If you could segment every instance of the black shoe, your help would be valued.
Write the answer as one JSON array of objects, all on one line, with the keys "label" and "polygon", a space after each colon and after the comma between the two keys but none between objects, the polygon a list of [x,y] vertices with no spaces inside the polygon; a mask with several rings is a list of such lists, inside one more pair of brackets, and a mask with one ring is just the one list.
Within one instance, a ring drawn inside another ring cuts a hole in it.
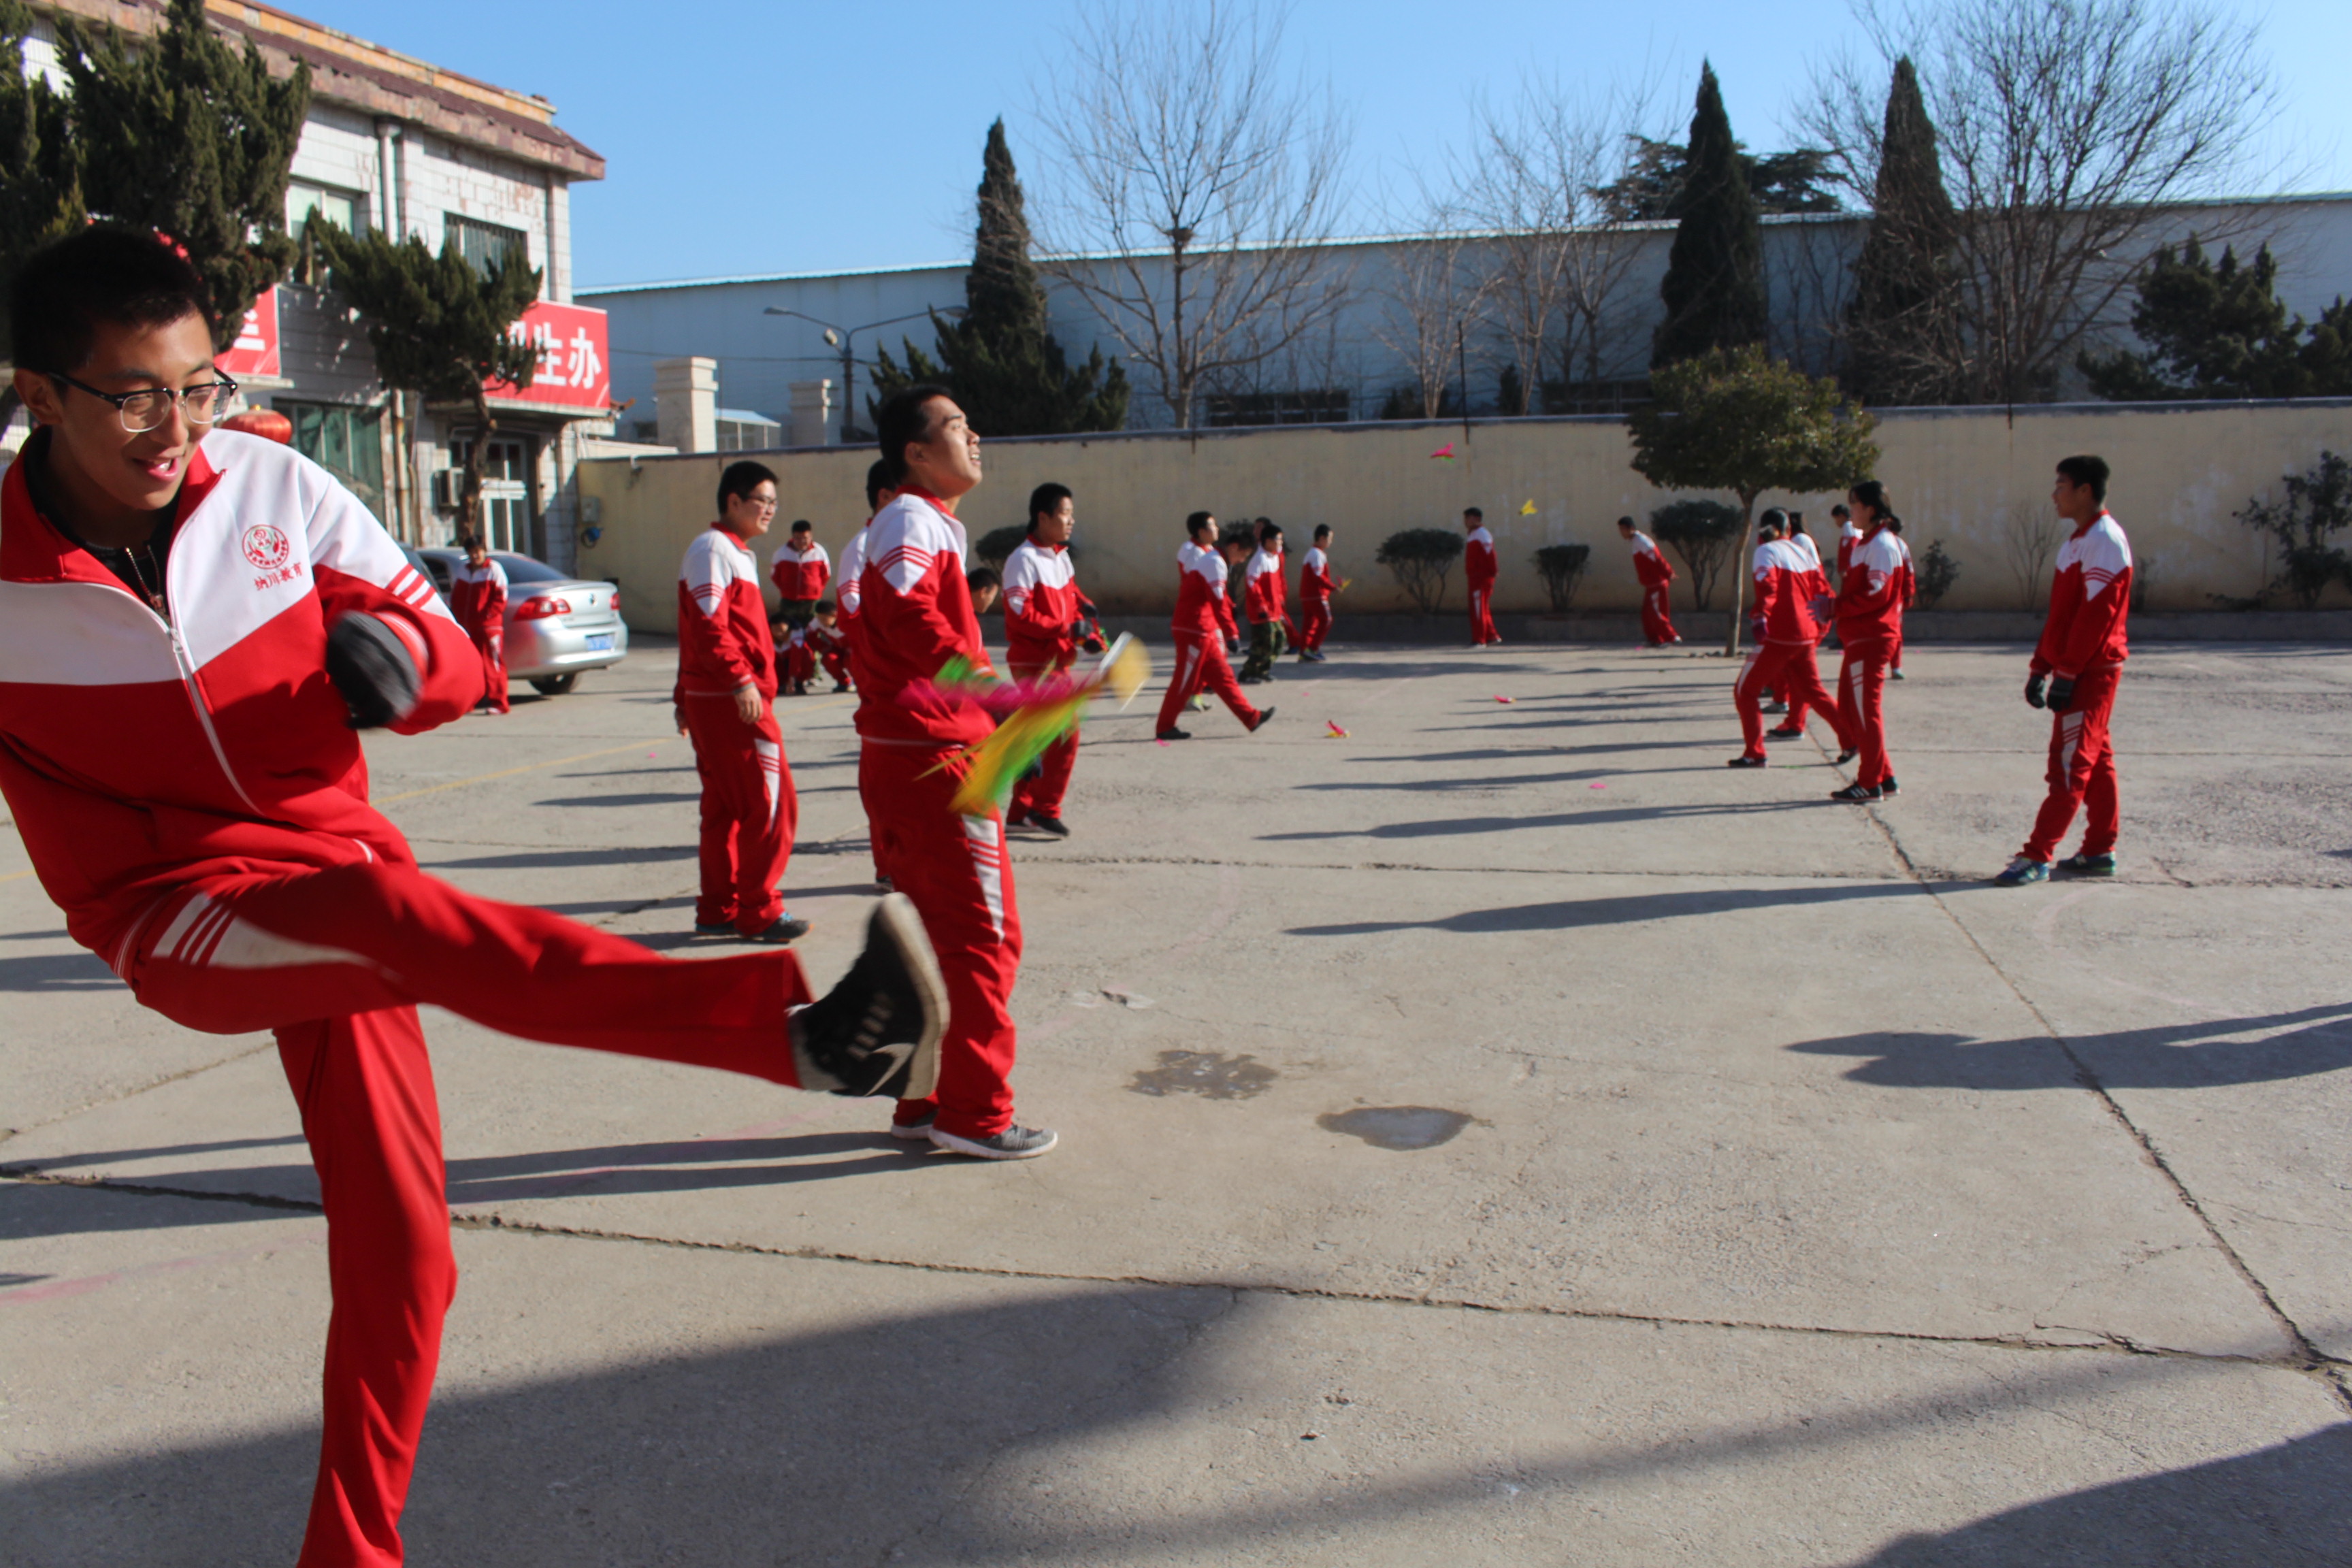
[{"label": "black shoe", "polygon": [[788,912],[759,932],[744,935],[741,940],[772,945],[788,944],[807,933],[811,928],[809,921],[791,917]]},{"label": "black shoe", "polygon": [[937,1148],[985,1160],[1004,1161],[1034,1158],[1050,1151],[1057,1142],[1057,1135],[1049,1130],[1027,1128],[1014,1124],[986,1139],[970,1138],[943,1132],[933,1127],[928,1136]]},{"label": "black shoe", "polygon": [[1784,702],[1776,700],[1764,705],[1760,710],[1764,713],[1769,715],[1785,714],[1789,710]]},{"label": "black shoe", "polygon": [[1258,711],[1256,718],[1248,727],[1249,732],[1254,733],[1270,721],[1276,711],[1275,708],[1269,706]]},{"label": "black shoe", "polygon": [[801,1088],[814,1091],[922,1100],[932,1096],[938,1083],[939,1045],[949,1014],[947,991],[935,956],[911,900],[893,893],[877,902],[870,919],[866,946],[843,979],[825,996],[792,1013],[787,1031]]},{"label": "black shoe", "polygon": [[1030,822],[1028,811],[1024,808],[1014,807],[1007,810],[1003,818],[1004,826],[1009,828],[1024,826]]},{"label": "black shoe", "polygon": [[1055,816],[1037,815],[1029,819],[1030,826],[1041,832],[1057,839],[1069,837],[1070,830],[1062,820]]},{"label": "black shoe", "polygon": [[1765,732],[1771,738],[1787,740],[1801,738],[1804,732],[1801,728],[1790,725],[1782,725],[1772,729]]},{"label": "black shoe", "polygon": [[890,878],[877,873],[875,881],[876,892],[882,894],[887,894],[894,891],[894,883]]},{"label": "black shoe", "polygon": [[1895,778],[1890,774],[1879,786],[1881,795],[1885,796],[1894,796],[1899,793],[1899,786]]},{"label": "black shoe", "polygon": [[2117,874],[2116,859],[2113,853],[2092,856],[2079,853],[2057,863],[2057,868],[2074,876],[2111,878]]},{"label": "black shoe", "polygon": [[736,933],[734,924],[730,921],[706,923],[697,921],[694,926],[694,934],[699,937],[733,937]]},{"label": "black shoe", "polygon": [[1768,765],[1768,759],[1762,754],[1744,754],[1727,762],[1726,765],[1736,768],[1761,768]]},{"label": "black shoe", "polygon": [[1157,731],[1156,739],[1163,742],[1185,740],[1191,738],[1189,731],[1175,728],[1171,728]]},{"label": "black shoe", "polygon": [[1834,761],[1834,765],[1844,765],[1853,761],[1858,755],[1858,749],[1853,748],[1847,748],[1840,752]]},{"label": "black shoe", "polygon": [[1852,803],[1866,803],[1879,800],[1882,792],[1877,788],[1855,783],[1837,791],[1831,792],[1829,798],[1834,801]]}]

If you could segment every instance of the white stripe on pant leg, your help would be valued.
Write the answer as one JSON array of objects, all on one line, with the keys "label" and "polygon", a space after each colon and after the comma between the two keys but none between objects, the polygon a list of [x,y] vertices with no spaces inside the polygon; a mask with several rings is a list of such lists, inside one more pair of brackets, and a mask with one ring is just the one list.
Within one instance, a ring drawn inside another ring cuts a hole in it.
[{"label": "white stripe on pant leg", "polygon": [[755,737],[754,747],[761,771],[768,807],[768,824],[772,828],[777,821],[780,810],[782,752],[781,744]]},{"label": "white stripe on pant leg", "polygon": [[349,964],[377,973],[385,973],[379,964],[357,953],[293,941],[259,929],[239,919],[232,918],[210,954],[202,961],[201,967],[229,969],[264,969],[326,964]]},{"label": "white stripe on pant leg", "polygon": [[961,818],[973,862],[975,873],[995,936],[1001,941],[1004,938],[1004,910],[1001,835],[995,818],[965,816]]},{"label": "white stripe on pant leg", "polygon": [[2073,763],[2080,746],[2083,716],[2079,714],[2062,715],[2060,722],[2063,740],[2059,762],[2059,773],[2062,780],[2070,779]]},{"label": "white stripe on pant leg", "polygon": [[1761,648],[1756,648],[1748,655],[1738,675],[1735,679],[1734,689],[1736,698],[1760,658]]},{"label": "white stripe on pant leg", "polygon": [[155,942],[153,952],[177,959],[179,947],[186,939],[192,929],[213,907],[213,900],[206,895],[198,894],[192,897],[173,917]]}]

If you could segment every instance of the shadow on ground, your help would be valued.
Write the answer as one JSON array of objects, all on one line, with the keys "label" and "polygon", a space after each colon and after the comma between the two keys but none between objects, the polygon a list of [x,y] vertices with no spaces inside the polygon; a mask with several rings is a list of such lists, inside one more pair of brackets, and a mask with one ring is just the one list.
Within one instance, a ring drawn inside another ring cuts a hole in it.
[{"label": "shadow on ground", "polygon": [[1324,937],[1368,935],[1397,931],[1436,930],[1467,934],[1561,930],[1874,899],[1921,895],[1927,890],[1913,882],[1810,885],[1772,889],[1710,889],[1556,901],[1466,911],[1431,920],[1361,921],[1287,929],[1286,935]]},{"label": "shadow on ground", "polygon": [[[2068,1037],[2066,1043],[2103,1087],[2112,1089],[2196,1089],[2300,1079],[2352,1068],[2352,1005],[2336,1005],[2272,1015]],[[1870,1058],[1842,1075],[1851,1080],[1889,1087],[2017,1090],[2084,1087],[2076,1068],[2047,1036],[1984,1041],[1948,1033],[1856,1034],[1801,1043],[1788,1048],[1802,1053]],[[2287,1030],[2249,1041],[2230,1037]]]}]

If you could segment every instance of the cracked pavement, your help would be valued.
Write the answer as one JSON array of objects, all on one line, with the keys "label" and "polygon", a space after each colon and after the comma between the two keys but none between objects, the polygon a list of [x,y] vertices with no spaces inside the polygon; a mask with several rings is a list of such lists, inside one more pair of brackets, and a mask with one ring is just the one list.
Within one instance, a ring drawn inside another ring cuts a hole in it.
[{"label": "cracked pavement", "polygon": [[[1045,1161],[988,1167],[892,1146],[879,1108],[506,1038],[431,1015],[463,1279],[404,1531],[416,1563],[2344,1564],[2352,1548],[2352,1004],[2344,972],[2352,866],[2352,648],[2207,644],[2141,649],[2119,702],[2126,868],[2116,881],[1990,889],[2039,800],[2046,720],[2018,702],[2020,650],[1919,645],[1888,701],[1901,796],[1866,810],[1836,805],[1822,746],[1780,742],[1763,773],[1740,773],[1724,660],[1588,647],[1336,649],[1325,667],[1281,666],[1274,727],[1248,738],[1221,711],[1194,715],[1192,742],[1155,745],[1149,697],[1089,724],[1064,842],[1020,841],[1022,1114],[1064,1135]],[[322,1224],[291,1103],[266,1038],[196,1037],[141,1012],[97,961],[70,948],[10,835],[0,868],[0,1564],[290,1562],[308,1494],[325,1300]],[[668,652],[656,643],[572,696],[369,749],[377,797],[441,875],[690,953],[695,775],[667,722]],[[782,704],[803,827],[787,887],[820,985],[847,964],[870,889],[845,698]]]}]

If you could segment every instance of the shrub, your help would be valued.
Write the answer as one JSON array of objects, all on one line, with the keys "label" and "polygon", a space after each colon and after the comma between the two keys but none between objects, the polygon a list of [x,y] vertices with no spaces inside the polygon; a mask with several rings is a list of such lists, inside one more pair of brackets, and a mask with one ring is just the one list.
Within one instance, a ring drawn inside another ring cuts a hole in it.
[{"label": "shrub", "polygon": [[1538,549],[1530,559],[1549,593],[1552,610],[1556,614],[1565,614],[1570,610],[1581,576],[1586,569],[1591,554],[1591,545],[1579,543],[1549,545]]},{"label": "shrub", "polygon": [[981,536],[974,543],[972,549],[977,561],[1002,574],[1004,564],[1027,536],[1026,525],[1016,524],[994,529]]},{"label": "shrub", "polygon": [[1960,565],[1948,555],[1939,540],[1932,542],[1919,558],[1917,575],[1917,594],[1919,607],[1931,610],[1949,590],[1960,574]]},{"label": "shrub", "polygon": [[2279,548],[2282,572],[2273,586],[2284,588],[2303,609],[2311,609],[2329,584],[2341,579],[2352,585],[2352,559],[2331,541],[2352,522],[2352,460],[2323,449],[2318,465],[2305,474],[2284,476],[2284,500],[2274,501],[2254,497],[2234,517],[2266,536]]},{"label": "shrub", "polygon": [[1374,557],[1377,563],[1387,566],[1423,615],[1433,615],[1441,606],[1452,565],[1465,552],[1465,535],[1444,529],[1416,528],[1396,531],[1381,542]]},{"label": "shrub", "polygon": [[1691,499],[1662,505],[1650,514],[1650,532],[1658,542],[1673,547],[1690,571],[1695,606],[1703,612],[1710,607],[1711,595],[1724,566],[1743,536],[1745,526],[1742,510],[1717,500]]}]

